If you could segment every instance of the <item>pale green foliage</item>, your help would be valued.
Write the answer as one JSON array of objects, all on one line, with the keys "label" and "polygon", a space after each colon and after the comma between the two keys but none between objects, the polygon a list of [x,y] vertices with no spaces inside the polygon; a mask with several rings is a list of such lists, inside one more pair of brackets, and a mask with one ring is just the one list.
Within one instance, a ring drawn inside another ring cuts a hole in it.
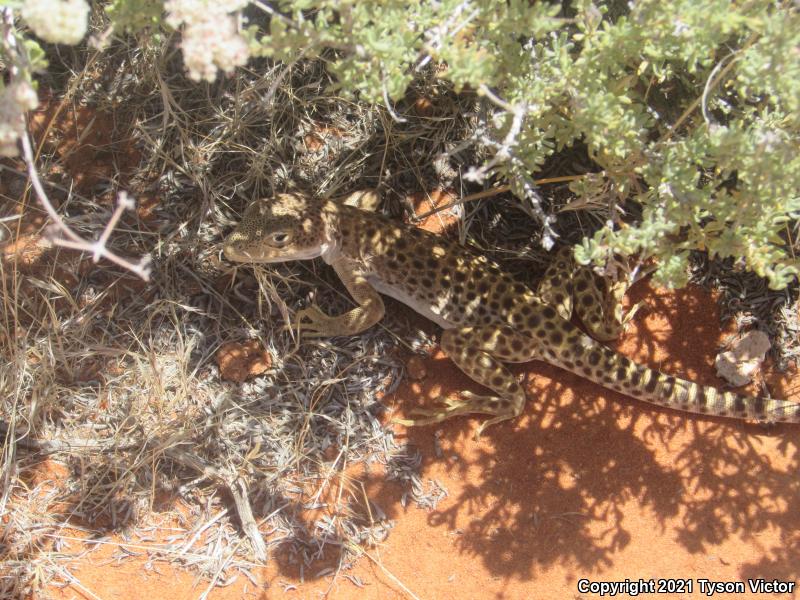
[{"label": "pale green foliage", "polygon": [[[433,68],[458,91],[466,89],[485,95],[490,112],[481,142],[495,157],[468,175],[478,181],[490,176],[509,180],[515,193],[537,204],[530,183],[546,157],[577,142],[584,143],[602,172],[572,183],[573,193],[586,199],[606,193],[606,204],[640,203],[643,216],[641,223],[623,222],[621,210],[611,211],[615,222],[589,239],[575,252],[578,260],[602,262],[614,253],[656,258],[661,282],[684,284],[689,251],[706,248],[712,256],[730,257],[768,279],[771,287],[782,288],[796,278],[800,265],[791,247],[794,226],[800,207],[800,15],[795,3],[759,0],[743,3],[715,0],[574,1],[569,5],[523,0],[443,0],[436,2],[389,0],[379,3],[350,0],[286,0],[251,5],[240,39],[250,56],[268,56],[286,62],[323,55],[342,92],[394,107],[421,70]],[[118,31],[135,30],[169,16],[171,3],[113,0],[108,12]],[[213,78],[219,67],[229,71],[242,57],[224,63],[211,56],[202,77]],[[245,1],[219,2],[218,11],[238,14]],[[547,241],[553,239],[549,221],[539,205]],[[182,48],[187,56],[191,47],[185,39]]]},{"label": "pale green foliage", "polygon": [[[611,252],[657,257],[657,278],[669,284],[684,284],[689,250],[706,248],[713,256],[734,257],[779,288],[796,278],[799,263],[792,255],[783,236],[800,209],[800,159],[797,152],[800,91],[800,20],[797,9],[764,1],[733,5],[725,0],[664,2],[645,0],[609,19],[607,7],[586,1],[574,2],[574,19],[557,19],[558,9],[545,3],[497,2],[385,3],[379,12],[371,3],[288,2],[282,5],[283,19],[258,41],[283,60],[327,46],[341,50],[331,66],[343,87],[377,102],[401,98],[418,65],[426,56],[447,66],[440,74],[458,88],[488,86],[512,108],[524,110],[525,118],[507,153],[510,157],[493,167],[500,176],[517,177],[521,168],[534,172],[548,154],[579,139],[586,144],[621,201],[629,196],[643,205],[643,222],[601,230],[578,251],[578,259],[603,261]],[[494,119],[496,140],[503,140],[512,124],[512,114]],[[305,19],[300,9],[317,8],[314,19]]]},{"label": "pale green foliage", "polygon": [[[737,258],[741,264],[768,278],[772,287],[784,287],[796,277],[799,265],[787,243],[788,228],[800,209],[800,167],[798,130],[800,109],[800,17],[790,2],[781,7],[764,0],[737,5],[724,0],[665,2],[650,0],[605,5],[578,0],[567,13],[549,3],[444,1],[439,3],[384,2],[380,11],[371,3],[307,1],[281,3],[281,19],[273,18],[268,34],[256,38],[263,52],[287,61],[329,47],[339,50],[331,65],[343,89],[380,103],[400,100],[419,65],[428,59],[443,65],[439,75],[459,88],[490,89],[504,101],[492,122],[499,159],[492,163],[494,173],[512,180],[512,189],[523,195],[522,175],[534,173],[548,155],[578,140],[586,144],[594,160],[604,169],[605,181],[573,185],[577,194],[596,194],[598,186],[615,191],[617,201],[634,200],[643,206],[643,222],[601,230],[577,251],[579,260],[602,262],[612,252],[657,257],[661,282],[683,285],[689,250],[706,248],[713,256]],[[525,115],[509,141],[516,110]]]}]

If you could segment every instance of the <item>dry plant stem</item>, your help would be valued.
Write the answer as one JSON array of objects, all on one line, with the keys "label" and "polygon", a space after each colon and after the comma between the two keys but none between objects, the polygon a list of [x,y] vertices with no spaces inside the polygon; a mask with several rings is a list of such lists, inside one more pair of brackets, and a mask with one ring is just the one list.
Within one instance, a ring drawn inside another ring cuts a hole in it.
[{"label": "dry plant stem", "polygon": [[[26,435],[14,440],[14,444],[18,447],[36,451],[41,454],[69,453],[81,450],[106,450],[121,451],[133,449],[139,445],[136,440],[129,438],[98,439],[90,438],[77,438],[66,440],[41,440]],[[0,421],[0,437],[6,437],[15,432],[13,426],[5,421]]]},{"label": "dry plant stem", "polygon": [[512,148],[517,144],[517,139],[528,111],[528,105],[512,105],[495,94],[485,85],[481,85],[478,90],[478,94],[486,98],[503,111],[512,116],[512,122],[501,144],[490,141],[497,149],[494,157],[482,166],[465,175],[465,179],[477,182],[481,182],[496,165],[511,160],[513,156]]},{"label": "dry plant stem", "polygon": [[[234,547],[234,552],[230,552],[226,558],[222,561],[220,561],[219,565],[205,590],[198,598],[198,600],[206,600],[215,587],[217,586],[220,579],[232,560],[234,555],[235,549]],[[241,545],[241,540],[235,545],[237,546]],[[221,583],[219,585],[227,585]]]},{"label": "dry plant stem", "polygon": [[420,600],[420,598],[415,594],[398,578],[385,567],[380,560],[377,559],[364,548],[360,545],[356,545],[356,550],[366,556],[376,565],[391,579],[411,598],[414,600]]},{"label": "dry plant stem", "polygon": [[388,113],[395,122],[400,124],[408,122],[406,118],[401,117],[397,114],[393,108],[390,100],[388,94],[388,90],[384,80],[382,87],[382,92],[384,103]]},{"label": "dry plant stem", "polygon": [[[448,209],[473,201],[505,193],[511,190],[511,185],[503,185],[466,196],[460,199],[433,209],[427,212],[413,218],[412,222],[418,222],[428,217]],[[561,183],[581,179],[584,175],[567,176],[547,178],[535,180],[533,184],[540,185],[554,183]]]},{"label": "dry plant stem", "polygon": [[[503,110],[511,114],[523,116],[527,107],[517,107],[510,104],[495,94],[489,87],[484,84],[481,84],[478,90],[478,94],[487,98],[494,104]],[[506,141],[513,140],[516,135],[511,135],[511,131],[510,131]]]},{"label": "dry plant stem", "polygon": [[189,550],[197,541],[203,533],[215,523],[227,515],[229,511],[227,508],[222,510],[202,525],[196,528],[189,540],[185,542],[185,543],[177,553],[178,558],[187,554]]},{"label": "dry plant stem", "polygon": [[[149,257],[145,257],[136,264],[118,256],[106,248],[105,243],[124,210],[133,207],[133,203],[124,192],[120,194],[117,208],[99,240],[94,243],[88,242],[71,230],[61,218],[49,200],[36,170],[34,154],[29,136],[25,132],[20,139],[24,158],[31,183],[41,204],[52,219],[55,227],[68,239],[54,238],[52,242],[67,247],[92,252],[94,263],[104,257],[124,268],[129,270],[145,280],[149,279]],[[10,8],[3,8],[4,33],[3,44],[12,60],[8,68],[12,81],[20,76],[20,65],[27,65],[27,57],[17,44],[13,36],[13,14]]]},{"label": "dry plant stem", "polygon": [[[445,38],[453,38],[473,20],[480,13],[480,9],[476,8],[471,11],[459,24],[455,22],[471,4],[467,0],[455,7],[447,20],[439,26],[435,27],[433,31],[426,31],[425,34],[429,41],[428,41],[425,55],[420,60],[415,68],[415,72],[420,72],[433,58],[433,54],[437,52],[442,46]],[[449,28],[453,26],[452,30]]]},{"label": "dry plant stem", "polygon": [[75,586],[83,594],[88,598],[96,600],[101,600],[103,599],[85,586],[73,575],[64,567],[59,567],[58,570],[64,579],[70,583],[68,584]]},{"label": "dry plant stem", "polygon": [[233,496],[239,518],[240,518],[243,530],[253,545],[254,555],[257,561],[262,562],[266,562],[267,558],[267,548],[262,536],[258,529],[258,526],[253,514],[247,491],[247,485],[243,477],[237,477],[236,481],[232,483],[229,488]]},{"label": "dry plant stem", "polygon": [[202,473],[206,476],[224,484],[233,497],[237,512],[244,532],[251,542],[256,560],[262,563],[267,561],[267,548],[254,517],[251,505],[248,498],[246,481],[241,477],[237,477],[233,480],[222,471],[205,463],[190,454],[172,446],[165,451],[171,458]]},{"label": "dry plant stem", "polygon": [[[738,53],[734,52],[725,57],[715,66],[706,82],[701,100],[701,108],[704,120],[709,128],[712,124],[713,120],[708,111],[708,97],[711,89],[717,85],[721,76],[724,76],[727,72],[738,59]],[[724,62],[731,60],[726,66]],[[718,72],[725,67],[721,74]]]},{"label": "dry plant stem", "polygon": [[[190,558],[199,558],[203,555],[187,552],[184,549],[176,553],[174,546],[168,543],[162,544],[149,544],[125,542],[120,542],[109,539],[91,539],[89,543],[93,546],[111,546],[119,548],[124,548],[141,551],[146,554],[153,556],[164,556],[176,559],[184,556]],[[63,533],[53,534],[55,533],[42,532],[42,537],[56,540],[60,540],[76,542],[87,542],[86,538],[82,537],[66,535]],[[228,514],[226,510],[216,515],[206,523],[203,526],[200,530],[201,533],[216,522],[221,518]],[[242,561],[239,565],[251,568],[261,566],[253,562]],[[196,542],[196,537],[191,540]]]},{"label": "dry plant stem", "polygon": [[150,256],[143,257],[138,264],[132,262],[117,255],[108,249],[105,244],[113,229],[116,225],[123,211],[133,207],[133,202],[125,192],[120,192],[116,208],[99,239],[93,243],[86,241],[69,228],[52,205],[39,178],[35,165],[31,143],[28,135],[24,134],[21,138],[24,159],[27,166],[30,180],[39,201],[53,221],[53,226],[67,237],[68,239],[53,236],[51,240],[55,244],[82,251],[91,252],[95,263],[102,257],[107,259],[139,276],[145,281],[149,280],[150,270],[149,264]]},{"label": "dry plant stem", "polygon": [[13,414],[10,426],[4,422],[0,424],[0,435],[2,435],[3,442],[2,453],[0,453],[3,457],[2,472],[2,495],[0,495],[0,514],[5,514],[6,508],[12,488],[11,479],[15,476],[16,466],[16,444],[13,442],[16,435],[16,406]]}]

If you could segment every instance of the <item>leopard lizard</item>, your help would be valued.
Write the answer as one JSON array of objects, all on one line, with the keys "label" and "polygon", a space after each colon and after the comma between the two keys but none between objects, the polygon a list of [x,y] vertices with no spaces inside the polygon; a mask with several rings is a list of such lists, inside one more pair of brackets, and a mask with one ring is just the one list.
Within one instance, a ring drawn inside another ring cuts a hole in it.
[{"label": "leopard lizard", "polygon": [[329,316],[315,304],[297,313],[298,328],[305,337],[356,335],[378,322],[385,315],[381,293],[396,299],[443,327],[441,348],[468,377],[494,392],[490,396],[465,392],[434,410],[415,410],[424,417],[399,422],[413,426],[435,423],[457,415],[477,413],[491,416],[478,429],[521,415],[526,399],[523,388],[504,364],[542,360],[633,398],[687,412],[771,422],[800,422],[800,404],[776,399],[753,398],[701,385],[643,366],[604,346],[569,321],[573,305],[586,325],[593,325],[595,337],[607,341],[620,332],[612,321],[599,315],[601,299],[585,268],[571,275],[566,259],[570,253],[561,253],[536,292],[521,283],[488,258],[446,238],[392,220],[350,204],[376,201],[367,194],[358,193],[345,202],[293,193],[284,193],[250,204],[237,228],[224,241],[224,254],[232,262],[271,263],[321,258],[334,270],[358,306],[339,316]]}]

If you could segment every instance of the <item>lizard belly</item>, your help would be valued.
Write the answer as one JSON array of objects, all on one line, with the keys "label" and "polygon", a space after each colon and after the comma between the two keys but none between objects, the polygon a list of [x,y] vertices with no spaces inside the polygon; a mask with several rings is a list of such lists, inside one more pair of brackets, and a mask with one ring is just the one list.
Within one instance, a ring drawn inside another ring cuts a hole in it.
[{"label": "lizard belly", "polygon": [[401,287],[388,284],[380,278],[374,275],[369,275],[367,279],[374,289],[381,293],[397,300],[410,307],[417,312],[445,329],[451,329],[457,325],[449,320],[443,315],[443,308],[447,301],[447,297],[440,299],[439,304],[432,304],[421,299],[410,293]]}]

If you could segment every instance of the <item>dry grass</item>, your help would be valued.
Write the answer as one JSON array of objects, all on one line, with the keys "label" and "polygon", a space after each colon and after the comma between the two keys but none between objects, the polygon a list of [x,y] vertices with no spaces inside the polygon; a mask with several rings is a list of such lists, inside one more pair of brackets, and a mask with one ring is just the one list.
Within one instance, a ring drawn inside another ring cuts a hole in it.
[{"label": "dry grass", "polygon": [[[419,116],[408,106],[408,122],[399,126],[385,112],[327,92],[331,82],[321,61],[290,65],[252,64],[249,70],[210,86],[192,84],[183,76],[170,39],[159,45],[116,42],[101,54],[51,55],[51,108],[34,126],[40,143],[37,165],[49,195],[73,230],[92,240],[109,218],[115,193],[124,188],[141,201],[137,215],[126,215],[109,240],[109,248],[126,256],[152,254],[152,279],[146,283],[105,262],[95,267],[86,256],[54,247],[27,261],[21,251],[8,251],[0,265],[3,328],[0,385],[3,434],[3,558],[0,596],[17,597],[49,580],[69,581],[69,554],[59,551],[76,529],[101,544],[111,533],[140,539],[166,519],[186,523],[186,528],[147,546],[148,556],[188,564],[217,584],[265,559],[275,548],[302,566],[324,555],[343,568],[359,549],[384,539],[391,525],[380,508],[365,496],[354,466],[405,482],[407,494],[423,506],[434,506],[444,491],[419,479],[419,453],[398,443],[380,420],[386,410],[378,398],[398,383],[404,366],[392,349],[401,326],[395,318],[357,338],[301,343],[283,326],[314,289],[328,310],[343,310],[349,302],[327,273],[310,264],[293,264],[270,269],[237,268],[219,260],[219,241],[251,199],[294,188],[333,195],[360,187],[381,187],[396,212],[404,190],[448,186],[455,181],[458,158],[430,160],[470,137],[474,100],[438,88],[434,78],[419,81],[427,94],[439,94],[433,115]],[[43,219],[24,182],[22,164],[3,164],[2,200],[11,245],[28,235],[36,248]],[[273,360],[268,372],[242,385],[221,381],[214,355],[223,342],[259,339]],[[62,477],[49,477],[43,469],[46,456],[63,466]],[[414,336],[404,333],[404,345],[414,345]]]}]

